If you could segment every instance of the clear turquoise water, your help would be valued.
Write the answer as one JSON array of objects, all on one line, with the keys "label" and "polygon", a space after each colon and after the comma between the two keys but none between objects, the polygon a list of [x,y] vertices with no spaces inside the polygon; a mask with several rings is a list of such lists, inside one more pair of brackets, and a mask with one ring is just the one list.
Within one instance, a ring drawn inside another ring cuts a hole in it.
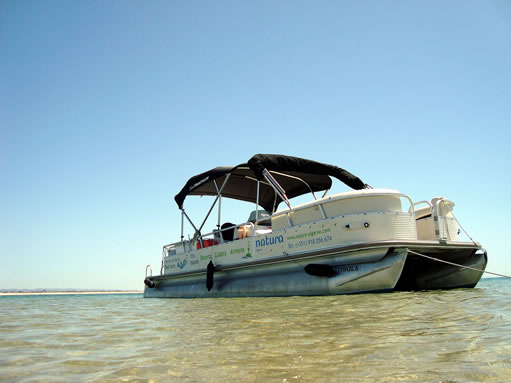
[{"label": "clear turquoise water", "polygon": [[141,295],[93,295],[0,297],[0,382],[117,382],[121,381],[176,382],[511,382],[511,279],[488,279],[481,282],[476,289],[429,292],[379,294],[324,297],[200,299],[143,299]]}]

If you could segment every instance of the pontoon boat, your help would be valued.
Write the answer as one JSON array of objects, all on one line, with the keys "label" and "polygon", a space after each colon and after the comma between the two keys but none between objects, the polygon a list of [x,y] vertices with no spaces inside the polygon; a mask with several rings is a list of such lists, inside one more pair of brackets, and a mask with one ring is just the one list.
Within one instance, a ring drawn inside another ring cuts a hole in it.
[{"label": "pontoon boat", "polygon": [[[231,167],[218,167],[192,177],[174,198],[181,212],[181,239],[163,247],[160,275],[153,275],[149,265],[146,269],[144,297],[228,297],[318,295],[460,288],[476,286],[487,264],[487,254],[478,242],[460,239],[461,227],[453,213],[454,203],[441,197],[415,203],[406,194],[390,189],[373,189],[351,173],[339,167],[290,156],[257,154],[246,163]],[[239,223],[222,222],[221,200],[226,198],[251,202],[247,221]],[[193,195],[213,196],[213,203],[201,225],[195,225],[185,211],[184,200]],[[333,178],[339,180],[355,190],[328,195]],[[203,228],[216,206],[219,210],[216,224],[208,232]],[[311,201],[294,206],[289,200],[307,194],[311,194]],[[184,237],[184,223],[188,221],[193,231],[192,236]]]}]

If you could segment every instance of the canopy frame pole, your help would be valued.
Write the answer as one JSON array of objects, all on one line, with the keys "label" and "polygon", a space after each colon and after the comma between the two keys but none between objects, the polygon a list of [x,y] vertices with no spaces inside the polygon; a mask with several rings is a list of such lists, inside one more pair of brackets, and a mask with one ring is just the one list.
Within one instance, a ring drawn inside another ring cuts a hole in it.
[{"label": "canopy frame pole", "polygon": [[258,179],[257,183],[256,194],[256,209],[255,218],[256,216],[255,223],[255,227],[257,227],[259,220],[259,213],[258,215],[259,207],[259,200],[260,186],[260,182]]},{"label": "canopy frame pole", "polygon": [[269,182],[272,187],[279,196],[288,206],[291,210],[291,206],[288,198],[286,194],[284,189],[282,187],[270,173],[266,168],[263,171],[263,175],[265,179]]},{"label": "canopy frame pole", "polygon": [[[218,201],[218,214],[217,229],[220,230],[221,222],[221,205],[222,199],[221,194]],[[218,194],[219,193],[220,195],[220,190],[216,181],[216,179],[213,181]]]},{"label": "canopy frame pole", "polygon": [[298,177],[283,173],[275,171],[271,171],[275,174],[277,174],[281,176],[286,177],[297,180],[301,182],[306,185],[312,194],[315,200],[317,200],[317,198],[314,192],[309,184],[304,180]]},{"label": "canopy frame pole", "polygon": [[200,236],[200,232],[205,224],[208,218],[220,197],[223,190],[229,179],[231,175],[231,173],[228,173],[226,177],[215,199],[206,216],[199,229],[199,234]]},{"label": "canopy frame pole", "polygon": [[181,241],[183,244],[184,236],[184,209],[181,209]]},{"label": "canopy frame pole", "polygon": [[186,213],[183,207],[182,210],[181,208],[183,214],[187,219],[188,221],[192,226],[195,230],[195,232],[200,234],[200,232],[196,227],[192,221]]}]

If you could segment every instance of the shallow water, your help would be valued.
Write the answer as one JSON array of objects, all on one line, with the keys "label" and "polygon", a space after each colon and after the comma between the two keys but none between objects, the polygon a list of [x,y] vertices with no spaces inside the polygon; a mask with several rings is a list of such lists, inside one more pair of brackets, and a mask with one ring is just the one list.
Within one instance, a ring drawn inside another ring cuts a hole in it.
[{"label": "shallow water", "polygon": [[498,278],[481,281],[477,288],[446,291],[317,297],[192,299],[143,299],[141,295],[84,295],[0,297],[0,380],[18,382],[60,381],[113,382],[123,381],[186,382],[221,382],[232,381],[255,382],[511,382],[511,280]]}]

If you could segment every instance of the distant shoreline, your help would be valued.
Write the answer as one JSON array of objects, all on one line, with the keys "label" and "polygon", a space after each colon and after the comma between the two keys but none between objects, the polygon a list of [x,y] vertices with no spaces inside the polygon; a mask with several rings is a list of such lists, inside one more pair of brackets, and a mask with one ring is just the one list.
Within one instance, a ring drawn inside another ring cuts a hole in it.
[{"label": "distant shoreline", "polygon": [[143,291],[121,291],[115,290],[117,291],[31,291],[9,292],[0,292],[0,296],[8,296],[39,295],[95,295],[118,294],[143,294]]}]

